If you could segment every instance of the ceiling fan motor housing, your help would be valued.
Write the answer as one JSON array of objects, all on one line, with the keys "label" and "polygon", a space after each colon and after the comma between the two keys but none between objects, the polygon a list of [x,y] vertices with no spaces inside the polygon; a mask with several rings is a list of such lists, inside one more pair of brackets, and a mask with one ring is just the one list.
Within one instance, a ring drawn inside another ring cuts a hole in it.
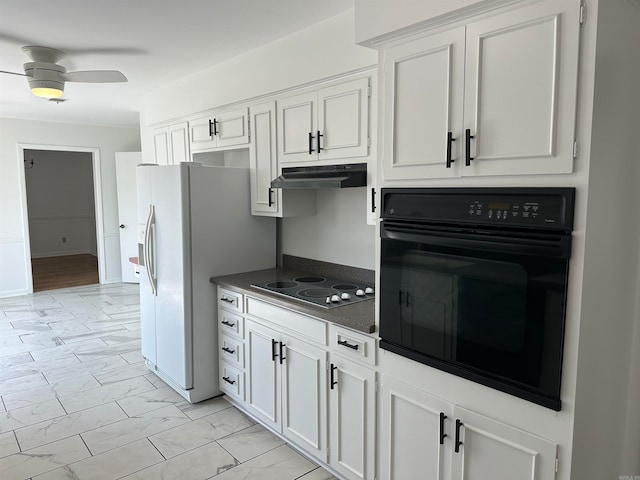
[{"label": "ceiling fan motor housing", "polygon": [[45,62],[28,62],[23,65],[26,76],[27,75],[29,86],[32,91],[35,89],[52,89],[59,90],[60,92],[64,91],[65,80],[59,75],[66,73],[66,68],[58,64]]}]

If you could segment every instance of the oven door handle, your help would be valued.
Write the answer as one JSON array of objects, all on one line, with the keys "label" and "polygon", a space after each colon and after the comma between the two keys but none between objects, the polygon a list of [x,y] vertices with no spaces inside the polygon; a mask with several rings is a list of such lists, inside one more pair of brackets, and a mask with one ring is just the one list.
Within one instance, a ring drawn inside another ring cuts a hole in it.
[{"label": "oven door handle", "polygon": [[525,255],[565,258],[569,258],[570,254],[571,237],[567,235],[548,235],[548,239],[540,238],[526,238],[510,237],[497,234],[493,235],[479,234],[460,232],[433,231],[422,229],[403,228],[396,226],[383,226],[380,234],[382,239],[396,240],[447,247],[462,248],[466,249]]}]

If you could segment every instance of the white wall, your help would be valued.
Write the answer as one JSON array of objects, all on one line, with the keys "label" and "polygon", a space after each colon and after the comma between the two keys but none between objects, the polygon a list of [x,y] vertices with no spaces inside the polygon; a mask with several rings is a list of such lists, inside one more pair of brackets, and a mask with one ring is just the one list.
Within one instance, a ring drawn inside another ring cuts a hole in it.
[{"label": "white wall", "polygon": [[363,187],[338,190],[317,190],[317,212],[316,216],[285,218],[282,222],[282,249],[284,254],[375,270],[375,227],[366,224],[368,202],[367,189]]},{"label": "white wall", "polygon": [[638,411],[640,400],[637,377],[639,356],[637,350],[634,357],[634,337],[638,332],[637,298],[639,293],[638,274],[640,235],[638,208],[640,204],[640,158],[637,137],[640,130],[639,110],[640,60],[636,47],[640,44],[640,11],[627,0],[602,0],[589,3],[589,15],[597,20],[598,33],[595,60],[596,64],[586,238],[579,348],[572,478],[605,479],[628,475],[640,475],[640,427]]},{"label": "white wall", "polygon": [[30,260],[26,255],[24,213],[20,208],[22,199],[20,169],[24,168],[22,159],[19,155],[19,144],[55,146],[62,150],[67,146],[99,148],[101,167],[103,214],[103,223],[106,263],[105,281],[118,281],[121,277],[119,256],[118,225],[114,158],[116,151],[140,151],[140,138],[138,129],[35,121],[12,119],[0,119],[0,297],[23,294],[29,291],[27,270],[30,266]]},{"label": "white wall", "polygon": [[[28,167],[25,171],[31,252],[32,258],[40,257],[88,253],[96,255],[96,232],[92,158],[92,153],[37,150],[25,150],[24,156]],[[34,164],[29,164],[32,159]]]},{"label": "white wall", "polygon": [[[141,117],[142,147],[144,162],[153,162],[153,144],[150,125],[224,105],[247,100],[377,65],[377,52],[354,44],[354,16],[352,10],[301,31],[198,73],[191,75],[151,93],[145,99],[145,107]],[[319,191],[317,216],[283,219],[283,253],[364,268],[374,269],[374,228],[366,225],[366,189],[357,188],[352,191],[335,192]]]},{"label": "white wall", "polygon": [[249,99],[377,64],[377,52],[354,44],[353,38],[354,32],[353,27],[354,19],[353,10],[344,13],[225,62],[189,76],[150,93],[144,100],[144,125],[150,125],[177,117],[188,115],[224,105]]}]

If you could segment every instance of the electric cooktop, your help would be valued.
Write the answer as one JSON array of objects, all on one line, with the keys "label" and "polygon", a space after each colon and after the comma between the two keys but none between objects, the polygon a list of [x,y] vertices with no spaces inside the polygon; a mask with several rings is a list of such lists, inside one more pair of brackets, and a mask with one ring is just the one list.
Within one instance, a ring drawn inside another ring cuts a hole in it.
[{"label": "electric cooktop", "polygon": [[252,286],[285,296],[317,305],[326,308],[332,308],[374,299],[374,288],[370,285],[355,283],[341,279],[323,276],[305,275],[291,278],[279,278],[273,281],[254,284]]}]

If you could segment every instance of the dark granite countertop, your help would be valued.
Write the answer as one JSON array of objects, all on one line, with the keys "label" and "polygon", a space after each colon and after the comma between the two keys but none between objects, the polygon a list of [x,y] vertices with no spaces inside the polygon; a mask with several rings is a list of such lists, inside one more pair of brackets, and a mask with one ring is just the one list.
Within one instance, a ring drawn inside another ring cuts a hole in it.
[{"label": "dark granite countertop", "polygon": [[[375,299],[328,309],[305,302],[266,291],[252,286],[253,283],[263,283],[287,277],[290,278],[312,273],[317,274],[324,274],[321,268],[298,269],[287,266],[280,268],[275,268],[222,276],[210,278],[211,283],[249,295],[289,309],[362,332],[370,334],[375,332]],[[348,270],[340,277],[350,281],[349,273],[353,273]],[[337,272],[333,268],[332,276]],[[365,277],[369,277],[365,270]],[[360,279],[364,278],[361,273]]]}]

